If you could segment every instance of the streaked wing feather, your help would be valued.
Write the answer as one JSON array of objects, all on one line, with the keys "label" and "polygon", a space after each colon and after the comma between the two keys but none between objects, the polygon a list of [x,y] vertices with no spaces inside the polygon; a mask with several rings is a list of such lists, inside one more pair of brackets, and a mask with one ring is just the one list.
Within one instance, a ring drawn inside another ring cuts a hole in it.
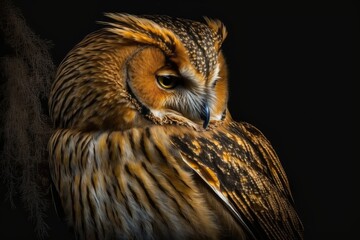
[{"label": "streaked wing feather", "polygon": [[294,207],[287,178],[279,160],[274,150],[269,142],[259,130],[247,123],[231,122],[212,131],[203,132],[199,134],[189,133],[172,137],[173,144],[180,150],[184,161],[210,186],[234,215],[239,219],[241,224],[249,226],[258,239],[302,239],[303,227]]},{"label": "streaked wing feather", "polygon": [[286,175],[279,159],[271,144],[268,140],[262,133],[259,129],[250,124],[245,122],[239,123],[234,122],[229,125],[229,130],[233,132],[237,135],[248,139],[249,144],[253,145],[253,149],[261,156],[259,159],[262,163],[268,170],[269,177],[272,178],[277,188],[281,189],[286,195],[292,199],[289,183]]}]

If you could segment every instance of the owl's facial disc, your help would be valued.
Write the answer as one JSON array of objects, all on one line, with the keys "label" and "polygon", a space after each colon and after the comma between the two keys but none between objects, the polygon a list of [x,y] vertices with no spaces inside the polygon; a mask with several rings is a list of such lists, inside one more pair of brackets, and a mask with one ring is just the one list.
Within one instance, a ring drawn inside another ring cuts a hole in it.
[{"label": "owl's facial disc", "polygon": [[[216,106],[217,102],[216,90],[214,81],[206,81],[198,75],[184,74],[185,71],[169,61],[159,49],[151,47],[146,47],[134,54],[129,61],[127,69],[127,84],[132,97],[135,98],[140,105],[141,113],[144,117],[161,124],[168,123],[182,123],[184,122],[201,126],[205,129],[211,120],[219,120]],[[142,110],[144,108],[148,110],[146,115]],[[213,78],[218,78],[218,71]]]},{"label": "owl's facial disc", "polygon": [[185,77],[178,71],[177,67],[172,64],[167,64],[159,69],[155,74],[156,75],[157,83],[159,88],[167,93],[167,97],[164,101],[164,106],[167,107],[162,110],[163,115],[176,113],[189,119],[197,123],[203,121],[207,122],[203,125],[207,127],[209,120],[210,116],[210,112],[207,101],[206,96],[206,87],[205,87],[194,79]]}]

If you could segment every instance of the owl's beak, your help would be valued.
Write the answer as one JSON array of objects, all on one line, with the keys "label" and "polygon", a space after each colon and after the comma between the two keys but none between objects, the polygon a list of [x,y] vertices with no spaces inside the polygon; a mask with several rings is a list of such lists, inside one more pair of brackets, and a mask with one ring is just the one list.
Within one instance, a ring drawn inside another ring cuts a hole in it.
[{"label": "owl's beak", "polygon": [[204,121],[203,124],[203,128],[206,129],[209,123],[210,117],[210,111],[209,107],[207,103],[205,103],[202,108],[201,115],[200,113],[200,118]]}]

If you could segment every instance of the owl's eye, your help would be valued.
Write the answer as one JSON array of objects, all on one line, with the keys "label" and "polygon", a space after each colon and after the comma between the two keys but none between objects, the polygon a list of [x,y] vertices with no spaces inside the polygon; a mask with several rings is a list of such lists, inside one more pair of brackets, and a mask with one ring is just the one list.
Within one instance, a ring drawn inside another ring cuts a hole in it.
[{"label": "owl's eye", "polygon": [[179,77],[171,75],[159,75],[155,78],[157,78],[157,81],[160,86],[165,89],[172,89],[176,87],[178,85],[179,81]]}]

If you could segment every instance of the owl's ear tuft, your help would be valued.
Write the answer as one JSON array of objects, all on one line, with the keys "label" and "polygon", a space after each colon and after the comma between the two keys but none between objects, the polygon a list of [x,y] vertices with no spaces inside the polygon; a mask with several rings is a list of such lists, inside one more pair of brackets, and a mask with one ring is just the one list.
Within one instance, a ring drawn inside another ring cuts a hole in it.
[{"label": "owl's ear tuft", "polygon": [[220,20],[216,19],[212,19],[208,17],[205,16],[203,17],[207,24],[213,32],[215,38],[217,42],[216,48],[217,46],[217,50],[221,50],[220,49],[222,45],[227,36],[227,30],[225,26]]},{"label": "owl's ear tuft", "polygon": [[137,43],[147,44],[159,47],[167,56],[172,56],[176,50],[176,45],[178,44],[178,40],[172,31],[162,27],[153,21],[152,20],[129,14],[123,13],[105,13],[104,15],[112,20],[111,22],[100,21],[97,23],[103,24],[108,26],[106,30],[117,35],[121,36],[121,38],[130,41],[139,42]]}]

